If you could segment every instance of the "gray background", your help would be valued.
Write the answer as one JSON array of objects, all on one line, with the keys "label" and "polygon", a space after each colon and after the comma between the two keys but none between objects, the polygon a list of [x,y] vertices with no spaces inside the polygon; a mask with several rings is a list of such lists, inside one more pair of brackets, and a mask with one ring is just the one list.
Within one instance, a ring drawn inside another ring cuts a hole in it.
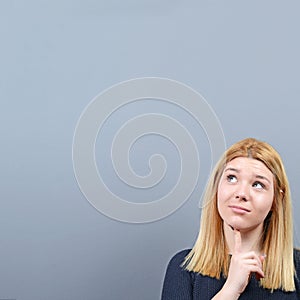
[{"label": "gray background", "polygon": [[300,62],[299,19],[300,1],[162,1],[154,0],[66,1],[10,1],[0,0],[0,97],[1,101],[0,120],[1,153],[0,160],[1,191],[0,228],[0,298],[15,298],[19,300],[88,299],[159,299],[166,265],[173,254],[181,249],[192,246],[197,234],[200,214],[198,202],[209,172],[209,148],[203,129],[177,107],[149,99],[143,104],[118,111],[119,116],[112,116],[97,141],[97,161],[106,182],[113,183],[111,187],[129,201],[151,201],[153,195],[163,195],[174,182],[179,171],[178,154],[173,146],[157,136],[150,136],[137,142],[130,154],[133,167],[139,174],[147,174],[148,155],[159,152],[165,153],[168,163],[167,180],[153,191],[148,190],[142,195],[116,181],[106,157],[108,147],[105,143],[122,117],[126,121],[133,112],[139,113],[167,111],[184,122],[198,145],[201,163],[199,183],[189,200],[177,211],[165,219],[147,224],[122,223],[104,216],[91,206],[81,193],[74,176],[72,162],[72,141],[75,127],[82,111],[97,94],[112,85],[132,78],[150,76],[171,78],[187,84],[202,94],[218,115],[228,145],[250,135],[270,142],[282,155],[291,184],[295,219],[295,242],[299,247],[300,205],[299,171],[300,155],[299,128],[300,89],[299,78]]}]

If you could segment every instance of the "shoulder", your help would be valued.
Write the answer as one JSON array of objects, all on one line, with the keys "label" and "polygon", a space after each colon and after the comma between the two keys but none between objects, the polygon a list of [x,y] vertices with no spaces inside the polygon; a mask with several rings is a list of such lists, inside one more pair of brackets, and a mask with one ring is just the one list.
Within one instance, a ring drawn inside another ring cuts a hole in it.
[{"label": "shoulder", "polygon": [[190,272],[186,270],[184,266],[184,262],[186,257],[191,250],[192,249],[186,249],[178,252],[169,260],[167,268],[167,273],[175,275],[175,274],[183,276],[183,273],[188,273]]},{"label": "shoulder", "polygon": [[182,265],[186,257],[189,253],[192,250],[190,249],[184,249],[186,250],[182,250],[178,252],[170,259],[169,266],[172,265],[180,267],[182,267]]},{"label": "shoulder", "polygon": [[193,287],[193,283],[194,281],[191,272],[187,271],[183,265],[185,258],[191,250],[187,249],[179,252],[174,255],[170,260],[168,264],[165,276],[163,285],[162,298],[163,300],[186,299],[192,299]]}]

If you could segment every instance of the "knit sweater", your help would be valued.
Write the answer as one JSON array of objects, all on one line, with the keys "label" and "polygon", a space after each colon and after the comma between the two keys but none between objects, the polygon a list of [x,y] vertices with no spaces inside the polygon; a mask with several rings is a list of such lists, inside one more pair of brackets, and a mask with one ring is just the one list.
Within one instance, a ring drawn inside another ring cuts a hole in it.
[{"label": "knit sweater", "polygon": [[[193,272],[187,271],[181,266],[186,256],[191,250],[183,250],[175,255],[170,261],[168,265],[164,281],[161,300],[210,300],[218,293],[224,284],[226,279],[224,278],[218,279],[206,276]],[[281,290],[276,290],[271,293],[271,291],[261,287],[255,276],[251,276],[249,283],[244,291],[239,298],[240,300],[247,299],[263,300],[268,299],[277,300],[275,299],[284,300],[284,299],[295,300],[300,299],[300,251],[295,249],[294,252],[294,260],[296,271],[295,281],[296,291],[292,292],[285,292]]]}]

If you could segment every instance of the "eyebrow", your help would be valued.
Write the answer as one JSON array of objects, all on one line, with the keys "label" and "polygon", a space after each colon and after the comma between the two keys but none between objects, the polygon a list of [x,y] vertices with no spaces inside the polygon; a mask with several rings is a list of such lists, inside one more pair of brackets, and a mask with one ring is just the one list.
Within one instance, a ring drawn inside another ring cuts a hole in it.
[{"label": "eyebrow", "polygon": [[[261,175],[255,175],[255,179],[256,178],[267,181],[267,182],[271,184],[270,180],[266,177]],[[224,172],[231,171],[238,173],[240,173],[240,170],[235,168],[229,167],[230,168],[226,168],[224,171]]]},{"label": "eyebrow", "polygon": [[270,183],[271,183],[269,179],[264,176],[260,175],[256,175],[255,177],[259,179],[265,180]]},{"label": "eyebrow", "polygon": [[227,168],[223,171],[225,172],[229,171],[233,171],[237,173],[238,173],[241,171],[235,168],[230,167],[228,168]]}]

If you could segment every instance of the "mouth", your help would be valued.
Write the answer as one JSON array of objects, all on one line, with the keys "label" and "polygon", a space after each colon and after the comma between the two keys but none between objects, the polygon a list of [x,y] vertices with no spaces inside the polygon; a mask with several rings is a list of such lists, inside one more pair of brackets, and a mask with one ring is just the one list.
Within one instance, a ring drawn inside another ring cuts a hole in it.
[{"label": "mouth", "polygon": [[230,205],[229,208],[231,208],[234,212],[239,213],[249,213],[250,211],[249,209],[239,206],[234,205]]}]

